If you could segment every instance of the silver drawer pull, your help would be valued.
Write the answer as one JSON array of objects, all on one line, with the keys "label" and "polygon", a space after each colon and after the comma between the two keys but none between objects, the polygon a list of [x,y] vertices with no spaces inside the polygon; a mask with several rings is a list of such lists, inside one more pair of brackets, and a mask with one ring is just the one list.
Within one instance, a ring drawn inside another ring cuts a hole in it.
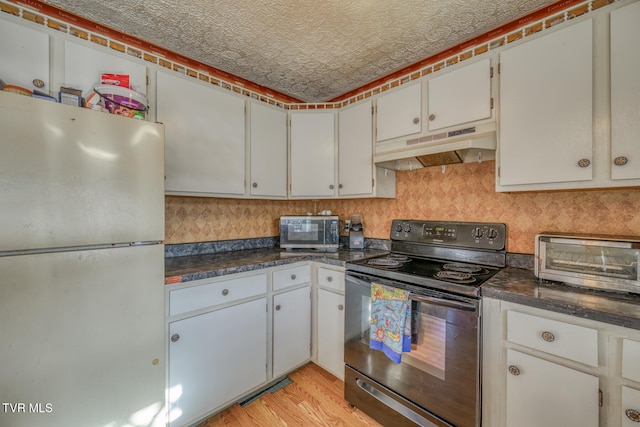
[{"label": "silver drawer pull", "polygon": [[333,278],[330,276],[327,277],[327,282],[329,282],[329,283],[333,281]]},{"label": "silver drawer pull", "polygon": [[297,274],[292,274],[291,276],[291,280],[295,280],[297,276],[295,275]]},{"label": "silver drawer pull", "polygon": [[547,342],[551,342],[555,341],[555,337],[554,334],[548,331],[544,331],[541,335],[542,339],[546,341]]},{"label": "silver drawer pull", "polygon": [[173,334],[170,339],[171,339],[172,342],[176,342],[180,339],[180,335],[178,334]]},{"label": "silver drawer pull", "polygon": [[281,305],[277,304],[279,305],[276,305],[275,310],[278,311],[281,309]]},{"label": "silver drawer pull", "polygon": [[421,120],[417,117],[416,116],[413,120],[414,125],[415,124],[418,124],[420,121]]},{"label": "silver drawer pull", "polygon": [[436,115],[434,114],[430,114],[429,117],[428,117],[430,121],[432,121],[436,119]]},{"label": "silver drawer pull", "polygon": [[640,423],[640,411],[633,409],[627,409],[625,412],[625,414],[631,421]]},{"label": "silver drawer pull", "polygon": [[227,296],[229,294],[229,290],[228,289],[224,289],[222,292],[223,297],[224,296]]},{"label": "silver drawer pull", "polygon": [[520,370],[517,366],[513,365],[512,365],[508,367],[509,373],[515,376],[521,375],[520,374]]},{"label": "silver drawer pull", "polygon": [[580,159],[577,164],[578,164],[579,167],[584,168],[589,166],[591,162],[590,160],[585,158],[586,159]]},{"label": "silver drawer pull", "polygon": [[341,311],[343,311],[344,307],[342,304],[339,304],[338,306],[338,310]]}]

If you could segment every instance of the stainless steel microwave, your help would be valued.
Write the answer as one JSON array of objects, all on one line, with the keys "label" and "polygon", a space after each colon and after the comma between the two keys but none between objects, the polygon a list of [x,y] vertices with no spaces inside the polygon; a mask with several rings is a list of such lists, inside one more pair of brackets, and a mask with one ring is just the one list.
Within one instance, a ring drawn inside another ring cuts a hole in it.
[{"label": "stainless steel microwave", "polygon": [[280,247],[286,249],[312,249],[322,251],[337,251],[339,246],[339,239],[340,233],[338,216],[280,216]]},{"label": "stainless steel microwave", "polygon": [[583,235],[564,233],[544,233],[536,236],[535,247],[535,275],[540,278],[596,289],[640,294],[640,237]]}]

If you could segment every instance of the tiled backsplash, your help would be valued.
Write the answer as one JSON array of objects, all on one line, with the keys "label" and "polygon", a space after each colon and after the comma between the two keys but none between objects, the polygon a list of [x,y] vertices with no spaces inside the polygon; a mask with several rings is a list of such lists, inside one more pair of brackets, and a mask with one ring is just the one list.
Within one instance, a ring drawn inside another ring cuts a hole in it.
[{"label": "tiled backsplash", "polygon": [[305,214],[310,211],[329,209],[344,219],[349,219],[352,213],[360,213],[363,219],[365,236],[369,238],[388,239],[391,220],[397,218],[460,221],[502,222],[507,224],[508,235],[507,248],[509,252],[533,254],[535,234],[544,231],[632,235],[640,235],[640,189],[627,189],[584,191],[501,193],[495,193],[495,161],[448,165],[444,174],[439,167],[397,172],[396,199],[374,199],[279,201],[178,197],[166,197],[166,244],[278,236],[278,217],[284,214]]}]

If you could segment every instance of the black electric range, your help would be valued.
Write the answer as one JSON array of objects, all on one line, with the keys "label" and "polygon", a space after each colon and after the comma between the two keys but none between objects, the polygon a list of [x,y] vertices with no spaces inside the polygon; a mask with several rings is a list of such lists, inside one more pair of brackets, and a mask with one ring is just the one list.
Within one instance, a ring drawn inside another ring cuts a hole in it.
[{"label": "black electric range", "polygon": [[506,224],[409,220],[393,220],[391,231],[391,253],[373,258],[349,262],[346,267],[347,271],[359,272],[387,279],[430,288],[441,291],[475,297],[479,297],[479,286],[506,265]]}]

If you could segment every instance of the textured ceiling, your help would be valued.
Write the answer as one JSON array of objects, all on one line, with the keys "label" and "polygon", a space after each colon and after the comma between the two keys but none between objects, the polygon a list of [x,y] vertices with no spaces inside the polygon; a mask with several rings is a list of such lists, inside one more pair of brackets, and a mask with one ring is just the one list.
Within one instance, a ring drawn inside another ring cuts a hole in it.
[{"label": "textured ceiling", "polygon": [[549,0],[251,0],[108,0],[49,0],[49,4],[137,37],[208,65],[306,102],[321,102],[330,100],[413,63],[431,56],[554,2]]}]

